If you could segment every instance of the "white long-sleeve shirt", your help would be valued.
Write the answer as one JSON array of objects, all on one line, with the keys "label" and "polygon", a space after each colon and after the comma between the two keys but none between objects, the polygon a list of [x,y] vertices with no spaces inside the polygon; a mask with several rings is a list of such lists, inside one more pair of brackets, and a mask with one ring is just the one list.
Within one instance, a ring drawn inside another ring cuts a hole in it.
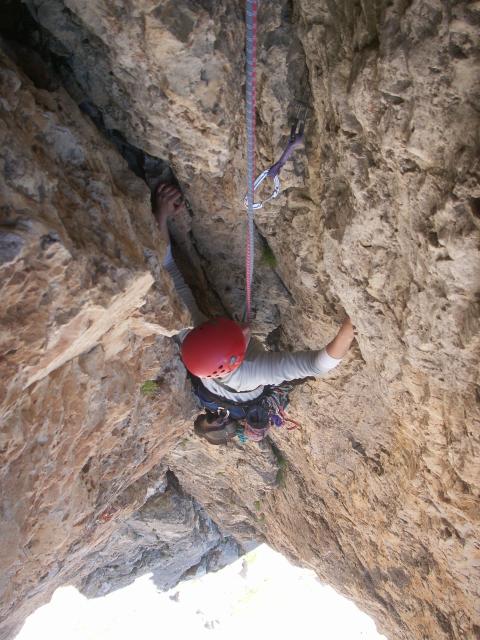
[{"label": "white long-sleeve shirt", "polygon": [[[251,338],[248,345],[244,360],[236,370],[220,378],[202,378],[202,382],[209,391],[226,399],[236,402],[248,402],[260,396],[264,389],[264,385],[275,385],[283,382],[312,376],[317,377],[322,376],[339,364],[341,360],[331,357],[325,349],[294,352],[268,352],[259,340]],[[196,326],[204,322],[208,319],[199,309],[191,291],[175,263],[169,246],[163,265],[172,277],[177,292],[189,310]],[[179,334],[179,342],[183,341],[188,332],[186,329]]]}]

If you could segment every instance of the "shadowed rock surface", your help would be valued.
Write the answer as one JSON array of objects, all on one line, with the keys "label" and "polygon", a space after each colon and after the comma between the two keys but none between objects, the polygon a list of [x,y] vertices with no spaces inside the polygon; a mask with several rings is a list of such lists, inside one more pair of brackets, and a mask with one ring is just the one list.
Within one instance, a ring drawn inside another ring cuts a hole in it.
[{"label": "shadowed rock surface", "polygon": [[[346,310],[358,329],[358,343],[332,375],[294,389],[290,414],[302,424],[300,432],[275,431],[265,443],[212,448],[190,435],[192,404],[172,334],[190,323],[158,263],[164,250],[148,209],[148,190],[75,105],[89,103],[101,116],[105,129],[118,131],[128,143],[170,164],[191,205],[191,212],[171,228],[179,251],[192,262],[197,293],[210,286],[219,308],[240,317],[244,298],[244,246],[243,3],[178,1],[28,0],[40,39],[49,33],[50,61],[59,88],[38,88],[6,58],[2,58],[1,129],[3,171],[0,250],[4,307],[2,313],[2,496],[2,563],[5,634],[76,572],[90,574],[101,565],[98,554],[159,481],[159,463],[173,470],[183,490],[198,501],[221,530],[242,543],[262,539],[308,567],[375,617],[380,630],[390,638],[474,639],[480,634],[478,561],[480,225],[479,146],[479,3],[430,1],[262,1],[259,16],[257,166],[262,170],[280,155],[297,102],[309,105],[305,147],[282,171],[283,194],[258,213],[254,332],[275,348],[295,349],[323,347]],[[139,384],[155,377],[161,381],[154,396],[142,396]]]},{"label": "shadowed rock surface", "polygon": [[149,497],[143,506],[120,525],[95,557],[96,568],[78,584],[80,591],[88,597],[102,596],[120,587],[128,584],[135,578],[147,572],[152,571],[152,579],[159,589],[167,590],[176,585],[180,580],[200,575],[208,571],[218,570],[237,559],[244,551],[231,537],[224,537],[199,504],[192,498],[183,494],[174,475],[168,471],[153,495]]}]

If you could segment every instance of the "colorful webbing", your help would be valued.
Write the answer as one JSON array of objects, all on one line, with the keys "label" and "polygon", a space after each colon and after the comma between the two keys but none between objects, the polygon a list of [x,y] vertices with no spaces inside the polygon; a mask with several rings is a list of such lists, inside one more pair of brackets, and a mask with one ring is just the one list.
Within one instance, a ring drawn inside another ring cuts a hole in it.
[{"label": "colorful webbing", "polygon": [[247,215],[248,219],[247,228],[246,253],[246,320],[250,323],[251,315],[251,291],[253,275],[254,251],[254,206],[255,158],[255,131],[256,109],[256,56],[257,34],[257,0],[246,0],[246,121],[247,143]]},{"label": "colorful webbing", "polygon": [[303,143],[304,136],[303,132],[298,134],[291,138],[286,147],[279,160],[270,167],[267,174],[268,178],[273,178],[278,175],[285,164],[289,159],[296,147]]}]

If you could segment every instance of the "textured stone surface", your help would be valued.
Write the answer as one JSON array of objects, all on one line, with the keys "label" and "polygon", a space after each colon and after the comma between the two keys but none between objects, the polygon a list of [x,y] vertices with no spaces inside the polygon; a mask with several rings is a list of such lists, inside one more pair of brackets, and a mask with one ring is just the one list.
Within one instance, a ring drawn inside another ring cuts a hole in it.
[{"label": "textured stone surface", "polygon": [[[1,530],[2,618],[8,616],[7,631],[61,584],[88,567],[87,557],[112,531],[111,517],[124,517],[143,502],[147,486],[138,486],[126,501],[126,491],[149,472],[184,431],[190,400],[183,392],[184,372],[179,364],[174,343],[168,337],[188,322],[188,317],[171,292],[171,284],[158,265],[162,244],[151,218],[148,188],[130,173],[121,157],[100,139],[96,131],[66,94],[38,90],[2,56],[0,74],[1,87],[0,149],[2,206],[0,216],[0,237],[2,310],[1,315],[1,465],[2,509]],[[159,378],[154,398],[142,397],[139,385],[148,378]]]},{"label": "textured stone surface", "polygon": [[80,581],[79,589],[86,596],[100,596],[129,583],[135,578],[149,571],[153,572],[152,579],[160,590],[168,590],[186,577],[202,575],[207,571],[218,570],[237,559],[243,551],[231,537],[224,537],[199,504],[192,498],[183,494],[173,474],[167,473],[142,507],[123,522],[98,552],[95,569]]},{"label": "textured stone surface", "polygon": [[[257,250],[255,293],[255,332],[282,348],[317,347],[328,341],[345,309],[358,327],[358,344],[335,374],[295,390],[291,412],[303,425],[301,432],[272,434],[272,445],[212,449],[190,437],[166,457],[183,487],[199,501],[221,528],[242,540],[264,536],[270,544],[315,569],[321,578],[352,597],[376,618],[382,631],[392,638],[474,638],[479,634],[478,508],[479,448],[478,374],[480,298],[478,140],[480,89],[478,78],[480,10],[477,3],[426,0],[374,2],[300,0],[281,2],[263,1],[259,15],[258,166],[263,169],[281,152],[296,99],[310,106],[305,149],[284,169],[282,197],[257,214],[258,230],[275,255],[275,266]],[[123,1],[28,0],[38,20],[55,36],[52,46],[61,60],[63,80],[78,103],[87,98],[99,107],[109,127],[119,129],[132,143],[171,163],[192,205],[193,215],[178,222],[172,232],[183,249],[202,265],[224,308],[240,314],[243,300],[244,221],[241,206],[244,184],[242,11],[240,3]],[[9,227],[0,249],[6,260],[24,250],[24,235]],[[34,376],[51,365],[40,349],[39,362],[30,364],[24,375]],[[159,337],[157,354],[161,362],[174,351]],[[124,183],[126,203],[134,187]],[[122,352],[124,367],[134,362]],[[34,330],[24,341],[35,344]],[[126,242],[118,233],[113,244]]]}]

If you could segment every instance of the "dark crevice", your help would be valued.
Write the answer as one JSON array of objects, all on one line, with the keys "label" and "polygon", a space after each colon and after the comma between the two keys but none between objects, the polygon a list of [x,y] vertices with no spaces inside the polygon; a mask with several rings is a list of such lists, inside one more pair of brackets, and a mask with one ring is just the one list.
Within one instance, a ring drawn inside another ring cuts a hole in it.
[{"label": "dark crevice", "polygon": [[89,100],[83,100],[78,105],[81,111],[89,117],[103,136],[111,142],[126,161],[131,171],[135,173],[138,177],[144,180],[149,187],[153,190],[154,186],[160,182],[165,182],[173,184],[179,188],[180,186],[173,171],[168,163],[160,158],[151,155],[139,148],[129,142],[121,132],[116,129],[110,129],[105,126],[103,114],[100,109]]},{"label": "dark crevice", "polygon": [[37,88],[52,91],[57,90],[61,85],[60,79],[56,70],[60,58],[51,52],[52,39],[36,22],[26,6],[19,0],[6,0],[0,4],[0,35],[2,39],[2,48],[7,54],[31,80]]},{"label": "dark crevice", "polygon": [[114,145],[127,162],[130,169],[151,187],[160,180],[178,185],[175,175],[167,162],[157,157],[152,156],[129,142],[119,130],[106,128],[102,111],[86,96],[79,100],[78,91],[72,91],[72,81],[76,78],[71,63],[71,55],[57,39],[37,22],[26,6],[21,0],[7,0],[0,5],[0,34],[3,39],[3,47],[6,52],[39,89],[54,91],[63,86],[78,105],[81,111],[89,117],[103,136]]},{"label": "dark crevice", "polygon": [[[29,78],[37,88],[53,92],[63,87],[85,115],[91,120],[102,136],[112,144],[126,161],[130,170],[145,181],[151,192],[151,203],[153,208],[154,187],[161,182],[176,185],[181,191],[181,186],[168,162],[152,155],[128,141],[124,134],[117,129],[108,128],[105,123],[104,113],[84,92],[77,83],[74,68],[79,69],[78,58],[74,61],[75,54],[68,52],[60,41],[39,23],[21,0],[7,0],[0,5],[0,44],[5,52]],[[175,259],[199,303],[199,307],[208,315],[208,311],[225,312],[220,297],[211,285],[204,267],[205,260],[191,232],[189,238],[194,252],[199,256],[194,269],[177,242],[172,237],[172,248]],[[79,24],[78,27],[85,31],[84,43],[94,37]],[[72,12],[66,10],[72,22],[77,25],[78,19]],[[189,203],[185,202],[189,213],[193,215]],[[204,305],[201,300],[208,300]]]},{"label": "dark crevice", "polygon": [[182,495],[185,495],[181,487],[178,479],[174,472],[169,468],[166,472],[166,476],[167,486],[166,490],[171,490],[173,487],[173,490]]},{"label": "dark crevice", "polygon": [[[201,286],[198,278],[196,278],[192,272],[192,267],[187,257],[181,254],[179,247],[174,244],[174,254],[176,259],[188,285],[190,286],[199,307],[206,315],[216,315],[220,314],[224,315],[228,315],[222,300],[213,283],[208,276],[208,270],[202,266],[202,276],[207,286]],[[205,265],[208,261],[197,242],[191,230],[188,237],[193,248],[199,259],[201,265]]]},{"label": "dark crevice", "polygon": [[480,198],[476,197],[472,197],[470,200],[471,209],[474,216],[476,218],[480,219]]}]

